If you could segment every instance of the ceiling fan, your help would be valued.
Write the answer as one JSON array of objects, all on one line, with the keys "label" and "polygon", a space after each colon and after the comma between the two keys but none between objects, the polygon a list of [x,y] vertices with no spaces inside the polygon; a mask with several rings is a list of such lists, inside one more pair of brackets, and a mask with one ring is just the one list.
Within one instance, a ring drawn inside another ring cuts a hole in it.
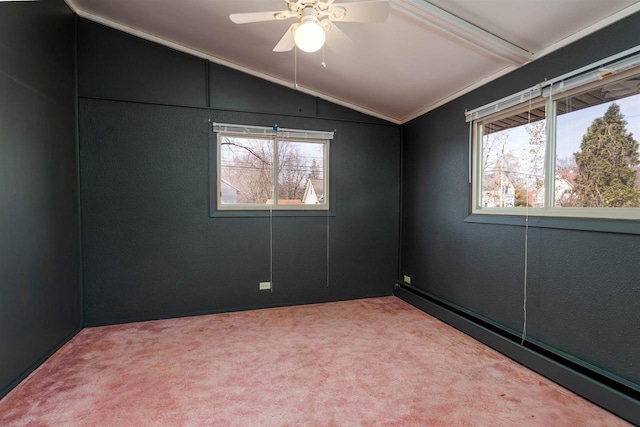
[{"label": "ceiling fan", "polygon": [[336,26],[335,22],[384,22],[388,16],[390,8],[389,0],[375,0],[347,3],[334,3],[334,0],[285,0],[288,6],[288,10],[278,11],[242,13],[234,13],[230,15],[231,21],[238,24],[253,23],[274,20],[286,20],[294,17],[300,21],[293,23],[273,49],[273,51],[280,52],[290,51],[296,46],[300,49],[307,52],[314,52],[320,49],[325,43],[335,50],[339,50],[341,46],[350,42],[350,38]]}]

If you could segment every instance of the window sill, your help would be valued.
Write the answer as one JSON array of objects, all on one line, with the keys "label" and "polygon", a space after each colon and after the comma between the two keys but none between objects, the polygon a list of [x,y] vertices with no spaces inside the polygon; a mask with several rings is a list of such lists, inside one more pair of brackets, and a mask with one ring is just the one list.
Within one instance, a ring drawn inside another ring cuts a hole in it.
[{"label": "window sill", "polygon": [[217,210],[210,213],[210,218],[256,218],[269,217],[271,216],[275,218],[280,217],[335,217],[336,215],[333,210],[328,211],[324,210],[275,210],[271,211],[267,210]]},{"label": "window sill", "polygon": [[[585,218],[545,217],[537,216],[530,216],[528,222],[528,227],[574,230],[640,235],[640,221],[632,220],[601,219]],[[526,217],[519,215],[474,214],[470,214],[463,222],[470,223],[493,224],[501,225],[518,226],[524,227],[526,224]]]}]

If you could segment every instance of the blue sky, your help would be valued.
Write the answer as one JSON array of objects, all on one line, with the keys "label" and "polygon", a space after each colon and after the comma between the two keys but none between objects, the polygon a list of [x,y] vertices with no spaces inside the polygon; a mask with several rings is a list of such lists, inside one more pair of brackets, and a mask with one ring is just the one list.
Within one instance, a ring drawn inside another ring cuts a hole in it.
[{"label": "blue sky", "polygon": [[[561,115],[557,117],[556,154],[558,158],[573,157],[573,153],[578,151],[584,134],[595,118],[602,117],[606,111],[613,102],[611,102],[579,110],[575,112]],[[630,97],[619,99],[614,102],[620,106],[621,112],[624,115],[627,122],[627,130],[633,134],[634,139],[640,140],[640,95],[635,95]]]}]

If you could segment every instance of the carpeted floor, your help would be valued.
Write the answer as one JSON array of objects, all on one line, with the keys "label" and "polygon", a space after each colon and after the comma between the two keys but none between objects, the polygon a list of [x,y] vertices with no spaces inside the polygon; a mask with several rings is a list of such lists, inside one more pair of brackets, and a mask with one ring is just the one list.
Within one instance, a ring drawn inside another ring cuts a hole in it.
[{"label": "carpeted floor", "polygon": [[327,426],[609,426],[628,425],[624,421],[394,297],[221,314],[84,329],[0,402],[0,426]]}]

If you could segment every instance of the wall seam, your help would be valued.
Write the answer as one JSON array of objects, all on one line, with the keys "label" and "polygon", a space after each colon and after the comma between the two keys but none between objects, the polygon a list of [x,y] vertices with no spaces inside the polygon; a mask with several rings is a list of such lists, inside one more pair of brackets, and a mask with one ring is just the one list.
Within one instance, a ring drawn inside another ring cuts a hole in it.
[{"label": "wall seam", "polygon": [[276,116],[288,118],[319,120],[331,121],[343,123],[351,123],[367,125],[395,127],[399,126],[391,122],[383,123],[371,122],[358,120],[327,117],[320,117],[309,115],[299,115],[280,113],[274,113],[258,111],[224,109],[202,106],[159,103],[147,101],[127,100],[107,98],[86,96],[78,96],[78,100],[84,99],[91,100],[113,102],[117,102],[144,105],[149,105],[178,108],[184,108],[228,113],[251,114],[269,116]]}]

